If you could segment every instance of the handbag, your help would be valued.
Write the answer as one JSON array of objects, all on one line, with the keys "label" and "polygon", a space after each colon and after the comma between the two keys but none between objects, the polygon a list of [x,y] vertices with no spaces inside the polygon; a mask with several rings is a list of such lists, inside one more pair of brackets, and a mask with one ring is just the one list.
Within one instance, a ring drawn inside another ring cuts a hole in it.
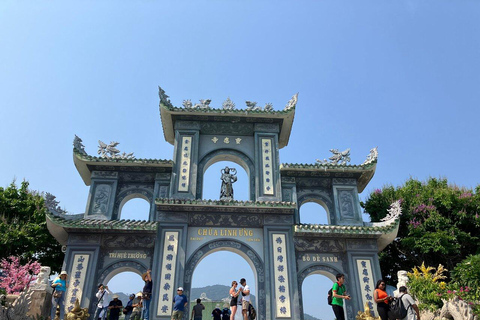
[{"label": "handbag", "polygon": [[62,297],[63,292],[61,291],[54,290],[53,297],[56,299],[60,298],[61,297]]}]

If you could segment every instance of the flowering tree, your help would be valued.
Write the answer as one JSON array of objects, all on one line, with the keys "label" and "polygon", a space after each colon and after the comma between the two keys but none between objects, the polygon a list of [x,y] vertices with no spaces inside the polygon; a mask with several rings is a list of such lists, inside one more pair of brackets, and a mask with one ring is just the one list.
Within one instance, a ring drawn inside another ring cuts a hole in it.
[{"label": "flowering tree", "polygon": [[0,266],[2,270],[0,278],[0,288],[4,288],[8,294],[17,294],[28,288],[31,282],[36,280],[36,275],[39,273],[41,265],[37,261],[31,262],[29,261],[27,264],[23,265],[20,264],[20,257],[11,256],[6,259],[2,259],[0,262]]},{"label": "flowering tree", "polygon": [[480,185],[476,187],[475,191],[448,184],[447,179],[440,179],[430,178],[426,183],[410,178],[403,186],[397,187],[389,186],[373,191],[362,205],[373,221],[378,221],[386,215],[390,204],[394,201],[400,199],[403,213],[401,219],[397,238],[379,254],[383,277],[391,279],[392,285],[396,282],[397,270],[409,270],[425,261],[429,265],[436,265],[443,264],[447,269],[451,270],[468,255],[480,252]]}]

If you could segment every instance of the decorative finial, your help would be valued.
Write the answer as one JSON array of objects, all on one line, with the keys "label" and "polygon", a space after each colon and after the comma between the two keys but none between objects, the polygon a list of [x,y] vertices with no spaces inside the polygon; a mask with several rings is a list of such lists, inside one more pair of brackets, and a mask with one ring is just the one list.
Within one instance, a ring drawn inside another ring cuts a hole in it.
[{"label": "decorative finial", "polygon": [[133,152],[128,154],[124,152],[121,155],[120,152],[116,147],[119,143],[114,141],[109,143],[108,145],[103,142],[99,140],[99,148],[97,153],[103,158],[110,159],[135,159],[134,155],[133,157]]},{"label": "decorative finial", "polygon": [[329,151],[333,153],[333,155],[329,158],[330,162],[325,159],[323,161],[318,159],[316,161],[321,164],[325,164],[329,163],[335,165],[344,165],[350,162],[350,148],[349,148],[342,152],[339,152],[338,149],[330,149]]},{"label": "decorative finial", "polygon": [[298,100],[298,93],[296,93],[288,102],[284,109],[284,111],[287,111],[295,107]]},{"label": "decorative finial", "polygon": [[193,107],[193,105],[190,99],[186,99],[188,100],[183,100],[183,101],[182,105],[185,106],[183,107],[189,109]]},{"label": "decorative finial", "polygon": [[369,154],[366,159],[362,164],[363,165],[370,163],[376,160],[377,160],[378,156],[378,147],[376,147],[371,149]]},{"label": "decorative finial", "polygon": [[231,110],[235,109],[235,104],[229,97],[223,102],[222,106],[224,110]]},{"label": "decorative finial", "polygon": [[159,92],[158,92],[160,100],[160,103],[167,107],[169,107],[173,108],[173,106],[168,98],[170,97],[165,93],[165,91],[159,86],[158,85]]},{"label": "decorative finial", "polygon": [[75,149],[80,153],[84,155],[88,155],[87,154],[85,150],[82,141],[83,140],[76,135],[75,135],[73,143],[74,149]]},{"label": "decorative finial", "polygon": [[264,109],[264,111],[272,111],[273,109],[273,104],[271,103],[266,103]]},{"label": "decorative finial", "polygon": [[261,110],[261,107],[257,106],[257,102],[247,101],[246,100],[247,109],[245,110],[250,111],[257,111]]}]

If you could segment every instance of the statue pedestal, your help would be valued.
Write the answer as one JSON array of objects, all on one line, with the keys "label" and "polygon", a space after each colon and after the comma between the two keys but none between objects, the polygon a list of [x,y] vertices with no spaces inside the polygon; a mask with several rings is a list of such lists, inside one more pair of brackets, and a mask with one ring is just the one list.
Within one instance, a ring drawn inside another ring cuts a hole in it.
[{"label": "statue pedestal", "polygon": [[36,319],[39,317],[47,318],[50,314],[50,311],[52,304],[51,302],[52,294],[45,290],[31,289],[31,301],[28,313],[26,313]]}]

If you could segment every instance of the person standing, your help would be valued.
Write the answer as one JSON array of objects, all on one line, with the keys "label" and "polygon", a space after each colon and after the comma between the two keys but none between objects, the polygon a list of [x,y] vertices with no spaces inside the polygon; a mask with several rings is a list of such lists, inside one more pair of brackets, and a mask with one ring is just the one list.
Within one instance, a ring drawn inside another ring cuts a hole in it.
[{"label": "person standing", "polygon": [[123,305],[121,300],[117,299],[120,297],[116,294],[112,296],[113,300],[111,301],[110,302],[108,308],[110,311],[109,320],[119,320],[120,310],[124,309],[123,308]]},{"label": "person standing", "polygon": [[343,305],[343,300],[350,300],[350,296],[346,294],[346,289],[344,285],[345,278],[345,274],[340,273],[336,275],[337,282],[334,283],[332,290],[332,297],[333,295],[332,304],[332,308],[334,313],[337,320],[345,320],[345,317]]},{"label": "person standing", "polygon": [[407,314],[405,318],[401,319],[402,320],[420,320],[420,316],[419,309],[411,295],[408,294],[407,289],[404,285],[399,288],[399,294],[400,292],[399,298],[401,299],[404,306],[407,311]]},{"label": "person standing", "polygon": [[242,288],[238,289],[241,291],[242,297],[242,312],[244,319],[244,320],[248,320],[248,310],[250,303],[250,287],[247,285],[245,277],[244,279],[243,277],[240,281]]},{"label": "person standing", "polygon": [[197,304],[192,308],[192,312],[191,319],[194,320],[202,320],[203,312],[203,311],[205,308],[205,306],[201,303],[201,299],[197,299],[196,302]]},{"label": "person standing", "polygon": [[171,320],[179,320],[183,319],[184,310],[188,303],[187,297],[183,294],[183,289],[184,288],[180,287],[177,289],[177,293],[173,299],[173,311],[172,315]]},{"label": "person standing", "polygon": [[104,286],[103,284],[99,284],[98,289],[96,296],[98,300],[97,309],[95,313],[94,320],[101,319],[101,320],[105,320],[107,315],[107,309],[109,305],[109,296],[111,292],[108,288],[108,286]]},{"label": "person standing", "polygon": [[135,298],[132,303],[133,309],[132,313],[130,317],[130,320],[139,320],[141,317],[142,309],[143,305],[142,302],[142,298],[143,294],[140,292],[138,292]]},{"label": "person standing", "polygon": [[212,312],[212,314],[213,320],[223,320],[221,319],[222,317],[222,311],[220,310],[220,306],[218,303],[215,308]]},{"label": "person standing", "polygon": [[129,320],[131,315],[133,311],[133,303],[135,296],[135,294],[130,294],[129,296],[129,300],[126,305],[124,311],[126,311],[126,313],[124,312],[125,315],[124,320]]},{"label": "person standing", "polygon": [[149,320],[149,307],[151,299],[152,293],[152,285],[151,270],[149,269],[142,276],[143,281],[145,281],[145,285],[143,289],[143,319],[145,320]]},{"label": "person standing", "polygon": [[240,290],[236,291],[236,288],[238,284],[236,281],[233,281],[231,285],[231,287],[229,293],[231,297],[230,306],[231,312],[230,316],[230,320],[234,320],[237,309],[238,299],[239,293],[240,295]]},{"label": "person standing", "polygon": [[374,300],[377,304],[377,310],[381,320],[388,320],[388,318],[389,302],[391,301],[392,297],[388,296],[387,292],[386,291],[386,285],[385,280],[381,279],[377,281],[377,282],[374,293]]},{"label": "person standing", "polygon": [[66,280],[68,275],[66,271],[61,271],[59,277],[54,280],[51,286],[55,289],[52,295],[51,319],[54,319],[56,314],[57,306],[60,308],[60,320],[64,320],[65,304],[64,304],[67,286]]}]

